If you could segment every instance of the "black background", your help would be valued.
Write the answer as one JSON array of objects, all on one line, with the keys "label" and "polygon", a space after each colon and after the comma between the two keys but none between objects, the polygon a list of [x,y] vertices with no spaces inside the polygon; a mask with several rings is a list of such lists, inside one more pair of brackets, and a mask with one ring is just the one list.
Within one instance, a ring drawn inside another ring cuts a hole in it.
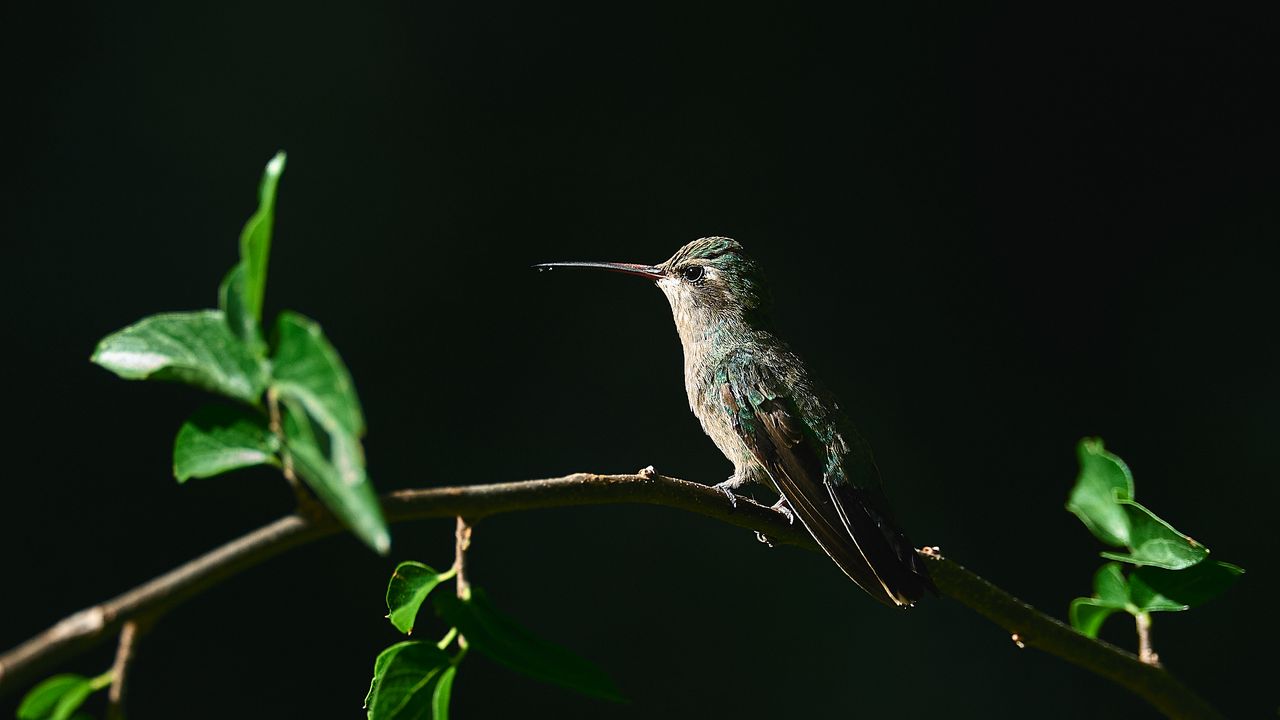
[{"label": "black background", "polygon": [[[1168,667],[1233,716],[1272,716],[1278,704],[1274,683],[1276,332],[1277,38],[1269,18],[1223,10],[960,9],[949,3],[825,14],[784,7],[431,3],[277,6],[179,3],[154,8],[6,9],[8,189],[5,199],[8,432],[0,546],[4,571],[0,646],[9,647],[68,613],[114,594],[288,511],[292,497],[276,474],[254,470],[177,487],[169,474],[171,433],[203,400],[190,388],[124,382],[86,362],[98,338],[151,312],[212,306],[266,159],[288,149],[266,304],[319,318],[353,370],[369,420],[369,471],[380,490],[639,469],[714,483],[731,471],[686,409],[679,347],[663,297],[634,277],[529,271],[529,263],[567,258],[656,262],[698,235],[733,235],[760,259],[772,279],[781,331],[834,391],[872,443],[899,513],[911,533],[1056,616],[1088,589],[1101,547],[1064,508],[1079,437],[1098,434],[1135,469],[1139,500],[1250,573],[1226,596],[1199,610],[1156,617],[1155,643]],[[454,687],[456,717],[885,717],[1151,717],[1154,712],[1116,686],[1036,651],[1018,651],[1002,631],[948,600],[895,614],[869,601],[821,555],[758,545],[749,533],[663,508],[611,506],[493,518],[476,529],[472,576],[507,610],[611,671],[634,702],[609,706],[517,677],[479,657],[467,660]],[[451,561],[451,525],[443,520],[395,527],[392,556],[380,559],[346,536],[299,549],[231,580],[174,612],[142,642],[131,684],[131,717],[358,717],[375,654],[398,637],[382,617],[385,581],[396,560]],[[66,666],[92,675],[111,662],[106,646]],[[1132,648],[1131,624],[1114,618],[1103,635]]]}]

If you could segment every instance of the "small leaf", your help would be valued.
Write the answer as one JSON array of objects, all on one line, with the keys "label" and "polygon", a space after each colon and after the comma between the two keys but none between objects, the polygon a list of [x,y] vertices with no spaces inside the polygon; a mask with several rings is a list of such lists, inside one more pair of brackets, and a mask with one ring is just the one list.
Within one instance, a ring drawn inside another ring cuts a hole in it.
[{"label": "small leaf", "polygon": [[338,427],[357,439],[364,434],[364,422],[362,412],[350,375],[337,352],[324,336],[318,324],[296,313],[284,312],[278,318],[276,328],[277,338],[275,355],[273,359],[273,385],[281,395],[299,400],[320,424],[331,432]]},{"label": "small leaf", "polygon": [[1093,582],[1094,598],[1077,598],[1070,604],[1069,617],[1072,626],[1089,637],[1096,637],[1101,626],[1112,613],[1119,610],[1131,611],[1129,584],[1119,563],[1111,562],[1103,565],[1095,574]]},{"label": "small leaf", "polygon": [[432,720],[448,720],[452,686],[457,670],[457,665],[451,665],[442,674],[437,682],[432,701]]},{"label": "small leaf", "polygon": [[261,319],[274,217],[276,192],[279,180],[285,166],[286,154],[279,151],[267,164],[262,177],[259,190],[259,207],[246,223],[241,234],[241,266],[243,270],[241,289],[244,306],[244,314],[256,324]]},{"label": "small leaf", "polygon": [[147,379],[177,381],[196,386],[253,404],[257,403],[266,385],[265,369],[244,344],[231,333],[221,311],[204,311],[153,315],[104,338],[91,357],[92,361],[126,379]]},{"label": "small leaf", "polygon": [[266,420],[261,414],[250,409],[220,405],[210,405],[202,408],[183,424],[176,436],[173,455],[175,476],[180,483],[192,477],[209,477],[239,468],[261,464],[278,465],[275,455],[278,443],[268,428]]},{"label": "small leaf", "polygon": [[1138,567],[1130,578],[1131,594],[1135,605],[1143,611],[1181,611],[1204,603],[1220,594],[1233,584],[1244,572],[1243,568],[1227,563],[1208,559],[1183,570],[1170,570],[1149,566]]},{"label": "small leaf", "polygon": [[1072,626],[1083,634],[1091,638],[1096,638],[1099,631],[1106,619],[1116,612],[1116,608],[1106,605],[1100,604],[1097,599],[1089,598],[1077,598],[1070,605],[1069,618]]},{"label": "small leaf", "polygon": [[65,674],[51,677],[40,683],[25,696],[17,711],[16,716],[18,720],[67,720],[94,691],[92,680],[79,675]]},{"label": "small leaf", "polygon": [[1205,559],[1209,552],[1207,548],[1178,531],[1143,506],[1131,500],[1124,500],[1119,503],[1126,516],[1129,525],[1128,554],[1109,552],[1102,553],[1103,557],[1114,560],[1139,565],[1148,565],[1173,570],[1190,567]]},{"label": "small leaf", "polygon": [[1133,479],[1128,467],[1120,458],[1106,451],[1101,440],[1086,438],[1079,443],[1078,450],[1080,472],[1067,504],[1067,509],[1079,517],[1097,538],[1110,545],[1123,546],[1128,543],[1129,531],[1127,519],[1116,500],[1132,498],[1134,492]]},{"label": "small leaf", "polygon": [[[452,669],[451,658],[431,642],[406,641],[387,648],[376,658],[374,677],[365,700],[369,720],[407,720],[430,717],[438,687],[448,670]],[[453,679],[449,673],[449,683]]]},{"label": "small leaf", "polygon": [[[340,427],[324,428],[317,418],[313,418],[301,404],[291,399],[284,399],[286,445],[292,458],[295,471],[316,494],[325,506],[363,541],[380,554],[386,554],[390,546],[390,536],[376,495],[364,469],[363,452],[358,441]],[[313,427],[319,423],[328,435],[317,437]]]},{"label": "small leaf", "polygon": [[1095,575],[1094,582],[1095,600],[1107,607],[1122,609],[1129,603],[1129,586],[1118,563],[1112,562],[1103,565]]},{"label": "small leaf", "polygon": [[482,591],[473,588],[471,598],[463,601],[452,594],[438,593],[432,596],[436,611],[465,637],[469,647],[512,669],[540,680],[560,685],[600,699],[624,701],[610,677],[588,661],[560,646],[539,638],[492,607]]},{"label": "small leaf", "polygon": [[429,593],[442,581],[452,576],[452,573],[439,573],[425,564],[410,561],[400,563],[395,570],[389,582],[386,594],[386,601],[389,612],[388,618],[397,629],[406,634],[410,634],[414,626],[414,622],[420,608]]}]

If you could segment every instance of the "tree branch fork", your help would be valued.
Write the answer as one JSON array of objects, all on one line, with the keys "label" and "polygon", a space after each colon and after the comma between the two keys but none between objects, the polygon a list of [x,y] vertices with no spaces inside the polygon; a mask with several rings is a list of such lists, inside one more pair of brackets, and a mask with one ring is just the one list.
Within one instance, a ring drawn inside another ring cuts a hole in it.
[{"label": "tree branch fork", "polygon": [[[55,666],[119,634],[121,653],[131,653],[140,627],[148,627],[169,610],[206,589],[287,550],[342,531],[341,527],[331,515],[299,512],[267,524],[116,597],[73,614],[0,656],[0,698],[25,688]],[[650,504],[681,509],[766,535],[773,542],[819,550],[803,526],[791,524],[778,512],[740,496],[735,503],[712,487],[665,476],[647,468],[635,474],[609,475],[578,473],[556,478],[503,483],[394,491],[381,497],[387,522],[450,517],[460,518],[458,527],[497,514],[548,508],[611,504]],[[1126,687],[1171,718],[1221,718],[1219,713],[1165,670],[1111,644],[1086,637],[1060,621],[1041,612],[944,556],[935,547],[920,550],[942,595],[963,604],[1008,631],[1014,644],[1043,650]],[[116,665],[122,681],[128,658],[117,655]]]}]

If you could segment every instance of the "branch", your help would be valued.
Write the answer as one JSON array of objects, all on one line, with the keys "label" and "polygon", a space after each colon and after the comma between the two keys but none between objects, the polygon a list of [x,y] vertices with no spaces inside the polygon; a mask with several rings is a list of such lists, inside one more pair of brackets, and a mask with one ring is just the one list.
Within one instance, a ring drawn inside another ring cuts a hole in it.
[{"label": "branch", "polygon": [[[629,503],[660,505],[689,511],[767,535],[774,542],[819,549],[802,526],[789,524],[779,513],[740,496],[735,508],[724,494],[710,487],[659,475],[648,469],[633,475],[600,475],[581,473],[559,478],[508,483],[395,491],[382,497],[383,510],[389,523],[429,518],[464,517],[471,522],[502,513],[558,507]],[[76,613],[0,656],[0,697],[31,683],[43,672],[116,634],[126,622],[144,615],[149,622],[201,591],[284,551],[336,533],[342,528],[330,514],[315,517],[293,514],[266,525],[108,601]],[[930,548],[921,552],[930,562],[931,576],[943,595],[964,604],[1014,635],[1018,644],[1038,648],[1124,686],[1173,719],[1222,718],[1218,712],[1161,667],[1143,663],[1136,656],[1107,643],[1089,639],[1063,623],[1035,609]]]}]

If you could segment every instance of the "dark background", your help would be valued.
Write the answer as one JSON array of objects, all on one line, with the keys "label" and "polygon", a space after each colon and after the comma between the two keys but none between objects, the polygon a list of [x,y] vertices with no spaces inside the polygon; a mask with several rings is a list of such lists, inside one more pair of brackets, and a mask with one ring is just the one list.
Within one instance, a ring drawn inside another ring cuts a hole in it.
[{"label": "dark background", "polygon": [[[1250,573],[1227,595],[1200,610],[1156,617],[1155,644],[1169,668],[1234,717],[1274,715],[1278,702],[1274,681],[1276,337],[1277,38],[1271,18],[1214,10],[960,9],[949,3],[827,14],[735,5],[573,9],[553,3],[160,7],[4,10],[8,138],[5,224],[9,435],[0,532],[4,647],[288,511],[292,497],[277,475],[259,470],[177,486],[169,473],[172,432],[204,399],[190,388],[124,382],[86,362],[98,338],[151,312],[213,306],[266,159],[287,149],[267,303],[318,318],[351,367],[369,418],[369,469],[379,489],[489,482],[644,467],[710,484],[731,471],[685,407],[679,347],[663,297],[642,281],[603,274],[530,272],[529,263],[562,259],[658,261],[698,235],[734,235],[761,260],[773,283],[779,328],[833,390],[873,444],[897,509],[911,533],[1056,616],[1089,587],[1101,547],[1062,506],[1075,474],[1075,442],[1098,434],[1135,469],[1139,500]],[[1150,717],[1154,713],[1120,688],[1037,651],[1018,651],[1002,631],[949,600],[894,614],[868,600],[821,555],[760,546],[748,532],[659,507],[604,507],[496,517],[476,529],[472,575],[506,610],[609,670],[634,702],[609,706],[515,676],[479,657],[466,661],[455,687],[456,716],[672,717]],[[451,561],[451,525],[443,521],[395,526],[392,556],[379,559],[346,535],[297,550],[231,580],[174,612],[143,641],[131,680],[131,717],[357,717],[376,653],[398,637],[382,617],[385,581],[396,560]],[[106,646],[65,668],[93,675],[111,662]],[[1132,625],[1114,618],[1103,635],[1132,648]]]}]

